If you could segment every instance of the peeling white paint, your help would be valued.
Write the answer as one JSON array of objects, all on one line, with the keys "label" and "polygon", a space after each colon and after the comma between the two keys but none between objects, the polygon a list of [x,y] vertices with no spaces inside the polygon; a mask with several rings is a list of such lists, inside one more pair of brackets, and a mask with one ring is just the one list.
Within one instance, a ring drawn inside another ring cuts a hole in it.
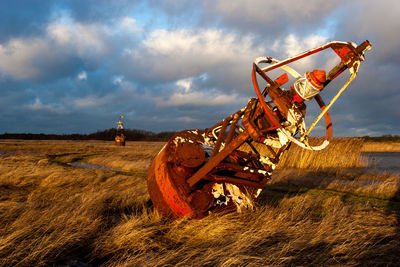
[{"label": "peeling white paint", "polygon": [[158,152],[157,156],[164,150],[167,145],[168,144],[165,144],[162,149]]},{"label": "peeling white paint", "polygon": [[264,170],[258,170],[258,173],[265,175],[268,173]]},{"label": "peeling white paint", "polygon": [[271,138],[268,138],[264,140],[264,144],[270,146],[274,148],[278,148],[279,150],[282,146],[282,144],[278,141],[280,140],[276,140]]},{"label": "peeling white paint", "polygon": [[254,195],[256,198],[257,198],[262,191],[264,189],[260,188],[259,188]]},{"label": "peeling white paint", "polygon": [[280,129],[277,129],[277,133],[278,135],[279,141],[282,145],[282,146],[287,144],[289,141],[289,140],[286,136],[286,135],[282,133]]},{"label": "peeling white paint", "polygon": [[265,157],[261,156],[260,158],[260,162],[263,164],[270,166],[273,171],[276,167],[276,163],[275,165],[268,157]]},{"label": "peeling white paint", "polygon": [[225,186],[227,190],[230,194],[228,195],[236,206],[237,212],[240,212],[245,209],[253,209],[254,205],[252,199],[247,196],[242,192],[238,186],[228,183],[226,183]]},{"label": "peeling white paint", "polygon": [[211,146],[207,143],[203,143],[202,146],[203,151],[207,154],[208,157],[211,157],[213,150],[213,146]]},{"label": "peeling white paint", "polygon": [[[235,205],[238,212],[240,212],[245,209],[253,209],[254,205],[252,198],[248,197],[245,193],[241,191],[239,187],[233,184],[227,183],[223,184],[215,183],[212,188],[212,194],[217,200],[215,205],[228,205],[229,201],[232,201]],[[257,190],[257,195],[263,190],[261,189]]]}]

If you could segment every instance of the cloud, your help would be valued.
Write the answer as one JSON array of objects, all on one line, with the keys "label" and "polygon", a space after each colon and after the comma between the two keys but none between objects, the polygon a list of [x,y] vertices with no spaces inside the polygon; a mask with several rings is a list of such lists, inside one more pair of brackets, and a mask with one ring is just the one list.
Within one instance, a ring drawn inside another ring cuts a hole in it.
[{"label": "cloud", "polygon": [[[86,24],[101,23],[107,25],[114,25],[115,21],[132,14],[136,7],[140,1],[130,0],[120,0],[111,2],[107,0],[88,0],[84,1],[64,0],[57,1],[45,0],[41,0],[33,3],[29,0],[20,0],[18,1],[0,1],[0,43],[4,43],[16,38],[30,38],[39,36],[45,34],[47,29],[48,24],[60,17],[68,16],[74,21]],[[127,27],[129,22],[125,21]]]},{"label": "cloud", "polygon": [[25,37],[32,37],[41,34],[49,21],[51,20],[51,14],[53,3],[51,0],[42,0],[38,3],[33,4],[31,1],[23,0],[18,1],[0,1],[0,44],[14,38]]},{"label": "cloud", "polygon": [[109,23],[118,18],[123,17],[130,14],[141,1],[131,0],[122,0],[114,1],[110,2],[109,0],[87,0],[83,1],[67,0],[61,0],[58,4],[61,10],[66,10],[69,14],[74,20],[86,23],[99,22]]},{"label": "cloud", "polygon": [[118,76],[113,76],[112,78],[112,82],[114,85],[118,85],[122,84],[124,77],[123,75],[116,75]]},{"label": "cloud", "polygon": [[180,106],[203,107],[218,106],[230,104],[235,103],[245,103],[246,98],[241,97],[237,94],[225,94],[215,89],[207,90],[201,90],[198,88],[193,88],[193,81],[192,77],[187,79],[179,80],[175,83],[177,88],[173,93],[166,98],[156,97],[153,98],[155,103],[160,107],[175,107]]},{"label": "cloud", "polygon": [[77,72],[84,67],[90,69],[101,67],[103,60],[117,51],[114,42],[120,38],[126,38],[119,36],[127,34],[131,35],[140,31],[139,27],[135,24],[135,19],[124,17],[115,21],[114,25],[94,24],[85,24],[73,21],[67,17],[63,17],[50,23],[46,29],[45,35],[41,37],[19,38],[10,39],[6,44],[0,44],[0,71],[7,73],[16,79],[29,79],[40,80],[71,75],[77,75]]},{"label": "cloud", "polygon": [[309,20],[313,21],[324,18],[327,14],[331,13],[340,2],[332,3],[321,0],[315,0],[307,1],[307,4],[301,1],[292,0],[282,1],[271,1],[257,0],[250,2],[245,2],[238,0],[220,0],[218,1],[206,1],[206,7],[209,9],[213,9],[220,14],[224,15],[230,19],[240,18],[262,24],[263,23],[272,22],[278,20],[285,20],[293,22],[302,23]]},{"label": "cloud", "polygon": [[[211,28],[213,29],[201,29],[157,30],[153,31],[138,45],[125,53],[126,57],[119,61],[117,69],[127,78],[145,83],[168,83],[192,77],[206,76],[206,78],[195,81],[198,91],[204,91],[217,87],[219,92],[230,96],[225,99],[230,99],[231,94],[240,93],[251,95],[253,91],[250,74],[253,60],[260,56],[268,56],[279,54],[281,59],[291,56],[308,49],[321,45],[327,41],[327,36],[313,34],[302,36],[290,34],[283,39],[277,40],[269,46],[263,46],[259,44],[252,34],[242,34]],[[189,96],[180,94],[174,95],[175,99],[187,100],[197,98],[202,99],[198,94]],[[294,66],[306,67],[314,63],[316,59],[308,58]],[[172,105],[172,101],[160,101],[159,105]],[[319,62],[326,62],[324,56]]]},{"label": "cloud", "polygon": [[42,111],[54,113],[59,114],[63,114],[67,113],[65,109],[62,107],[58,105],[44,104],[41,101],[38,97],[36,97],[34,103],[30,104],[26,106],[27,109],[33,111]]},{"label": "cloud", "polygon": [[182,116],[184,117],[180,117],[176,118],[176,121],[187,123],[195,123],[199,121],[198,119],[193,118],[186,116]]},{"label": "cloud", "polygon": [[23,79],[38,76],[42,70],[38,67],[35,60],[37,57],[37,55],[45,55],[49,51],[51,51],[49,45],[44,41],[37,38],[29,40],[28,42],[16,39],[17,40],[12,40],[5,46],[0,44],[0,68],[3,72],[8,73],[12,75],[17,78]]},{"label": "cloud", "polygon": [[[250,73],[253,60],[261,55],[283,59],[331,40],[362,42],[369,38],[374,48],[368,52],[357,78],[331,109],[336,135],[351,135],[388,133],[395,134],[399,131],[399,86],[397,82],[400,65],[400,38],[395,34],[399,25],[397,21],[400,5],[395,1],[379,1],[365,0],[330,2],[320,0],[302,1],[252,1],[224,0],[195,2],[187,0],[118,1],[114,3],[104,0],[73,1],[63,0],[55,2],[43,0],[34,6],[23,1],[0,2],[0,85],[3,95],[0,108],[0,132],[8,129],[49,129],[56,126],[58,131],[90,131],[109,127],[108,121],[114,122],[120,113],[131,114],[127,119],[132,127],[154,130],[172,130],[185,128],[207,127],[245,105],[249,97],[254,97]],[[314,56],[292,66],[302,74],[312,68],[329,70],[339,59],[334,55],[332,60],[327,56]],[[324,100],[332,96],[342,80],[338,79],[322,92]],[[6,118],[18,118],[19,126]]]},{"label": "cloud", "polygon": [[162,107],[185,106],[199,107],[216,106],[225,105],[234,103],[238,103],[242,102],[245,103],[244,98],[239,98],[237,94],[228,95],[224,94],[221,94],[217,92],[189,92],[185,93],[179,92],[174,92],[168,99],[156,98],[155,101],[158,106]]},{"label": "cloud", "polygon": [[82,72],[78,74],[77,78],[79,79],[77,80],[87,80],[87,73],[84,71],[82,71]]},{"label": "cloud", "polygon": [[294,34],[290,34],[282,40],[278,40],[274,43],[273,48],[274,51],[284,52],[287,57],[293,56],[302,52],[321,45],[327,42],[327,37],[319,35],[313,34],[306,36],[302,38]]},{"label": "cloud", "polygon": [[125,59],[125,65],[130,65],[132,70],[126,76],[137,79],[156,79],[163,82],[175,80],[199,75],[205,72],[212,73],[213,70],[224,68],[231,73],[243,68],[243,64],[248,64],[252,59],[256,55],[262,54],[263,49],[254,43],[251,36],[241,36],[216,29],[210,29],[188,30],[178,29],[180,30],[156,30],[151,32],[138,48],[133,50],[132,57]]},{"label": "cloud", "polygon": [[91,96],[92,95],[81,98],[74,99],[72,103],[73,107],[77,108],[78,109],[93,109],[94,107],[98,107],[102,106],[108,102],[109,102],[109,97],[103,97]]},{"label": "cloud", "polygon": [[358,0],[351,3],[349,7],[352,11],[352,15],[343,17],[340,21],[339,29],[337,32],[337,36],[359,40],[359,42],[369,39],[372,43],[373,47],[373,51],[370,53],[374,53],[378,62],[382,64],[389,62],[396,64],[399,68],[400,62],[400,39],[397,34],[399,26],[398,15],[400,12],[400,5],[396,1],[388,0],[379,1],[379,2],[371,0]]},{"label": "cloud", "polygon": [[294,32],[302,34],[309,34],[315,31],[316,28],[321,28],[328,23],[327,18],[346,2],[342,0],[333,2],[320,0],[313,0],[305,2],[294,0],[281,1],[263,0],[248,1],[232,0],[222,0],[214,1],[208,0],[203,2],[207,14],[205,20],[218,21],[220,26],[234,29],[243,32],[251,32],[263,35],[262,40],[267,40],[271,42],[281,37]]},{"label": "cloud", "polygon": [[55,46],[62,48],[72,49],[80,57],[85,57],[89,55],[93,55],[97,56],[106,54],[110,49],[105,38],[104,37],[107,33],[107,28],[102,25],[92,24],[85,24],[74,22],[69,22],[65,23],[61,22],[54,22],[48,26],[47,31],[47,37],[49,42],[51,41],[55,42]]}]

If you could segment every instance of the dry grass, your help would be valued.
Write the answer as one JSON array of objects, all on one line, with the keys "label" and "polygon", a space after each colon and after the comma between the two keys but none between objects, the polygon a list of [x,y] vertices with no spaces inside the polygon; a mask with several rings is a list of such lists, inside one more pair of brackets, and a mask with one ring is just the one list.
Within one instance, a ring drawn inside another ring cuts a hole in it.
[{"label": "dry grass", "polygon": [[90,158],[87,160],[89,163],[123,169],[123,170],[128,171],[133,171],[142,170],[146,171],[156,153],[164,146],[164,142],[127,142],[127,147],[124,149],[117,149],[110,155],[109,153]]},{"label": "dry grass", "polygon": [[315,169],[332,168],[345,168],[362,167],[366,165],[366,161],[361,156],[361,150],[363,146],[363,142],[361,139],[349,138],[335,138],[326,149],[319,151],[312,151],[303,149],[293,143],[289,149],[282,158],[279,166],[286,168],[311,168]]},{"label": "dry grass", "polygon": [[[386,174],[380,175],[338,169],[345,161],[336,160],[336,169],[287,170],[280,168],[262,194],[258,207],[254,212],[223,214],[214,214],[202,220],[165,220],[153,209],[146,190],[146,169],[151,159],[164,144],[155,142],[141,143],[128,142],[128,147],[116,147],[110,142],[10,142],[0,142],[0,178],[0,266],[34,266],[38,265],[61,266],[172,266],[203,266],[328,265],[397,265],[400,258],[400,203],[399,176]],[[78,168],[68,165],[75,161],[82,161],[122,169],[122,171]],[[358,143],[348,140],[350,144],[338,143],[339,152],[331,151],[326,157],[342,154],[344,148],[355,148]],[[306,160],[322,161],[323,155]],[[293,162],[287,158],[287,167]]]},{"label": "dry grass", "polygon": [[363,145],[362,151],[365,152],[400,152],[400,143],[386,142],[388,143],[382,142],[365,142]]}]

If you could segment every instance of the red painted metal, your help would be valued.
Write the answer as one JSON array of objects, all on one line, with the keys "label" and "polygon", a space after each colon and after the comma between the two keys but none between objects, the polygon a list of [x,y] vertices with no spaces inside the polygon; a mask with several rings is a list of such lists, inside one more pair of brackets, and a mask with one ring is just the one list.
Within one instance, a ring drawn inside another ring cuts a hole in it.
[{"label": "red painted metal", "polygon": [[260,101],[261,102],[259,102],[264,109],[265,114],[268,118],[268,120],[272,122],[273,125],[274,126],[267,130],[273,130],[281,127],[281,126],[272,112],[267,106],[265,101],[265,97],[261,94],[258,83],[256,75],[257,71],[271,86],[277,86],[277,84],[273,81],[259,69],[259,68],[254,62],[253,64],[252,79],[254,88],[257,95]]},{"label": "red painted metal", "polygon": [[[252,81],[257,97],[250,99],[246,107],[238,111],[211,127],[204,130],[186,130],[178,133],[169,140],[165,146],[153,160],[148,172],[148,191],[155,208],[164,215],[173,218],[181,217],[194,218],[202,218],[212,212],[224,211],[252,207],[251,202],[257,199],[257,194],[268,181],[280,158],[290,145],[291,141],[281,137],[284,132],[294,135],[302,129],[306,107],[303,99],[295,94],[295,90],[287,91],[280,88],[289,81],[286,73],[273,80],[265,73],[269,71],[329,48],[334,50],[341,60],[325,77],[321,76],[322,71],[310,73],[316,76],[317,85],[322,88],[346,69],[363,60],[363,53],[372,46],[366,41],[356,48],[352,43],[336,42],[331,42],[279,62],[267,57],[263,62],[275,64],[265,68],[261,68],[254,62],[252,70]],[[326,123],[326,139],[330,140],[332,136],[332,122],[328,111],[324,115]],[[261,76],[268,84],[266,88],[261,93],[257,79],[257,75]],[[314,98],[323,111],[326,107],[321,97],[317,94]],[[267,147],[265,151],[258,150],[260,146]],[[272,101],[266,101],[266,96],[270,97]]]}]

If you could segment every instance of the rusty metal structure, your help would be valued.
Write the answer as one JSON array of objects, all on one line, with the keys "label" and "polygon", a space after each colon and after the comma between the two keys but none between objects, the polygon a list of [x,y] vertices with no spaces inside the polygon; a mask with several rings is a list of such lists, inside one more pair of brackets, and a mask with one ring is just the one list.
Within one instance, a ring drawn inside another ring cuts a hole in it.
[{"label": "rusty metal structure", "polygon": [[126,139],[124,133],[124,122],[123,117],[121,114],[117,123],[115,142],[116,145],[119,146],[125,146],[126,143]]},{"label": "rusty metal structure", "polygon": [[[251,98],[243,109],[239,110],[213,126],[204,130],[184,130],[174,135],[153,160],[148,171],[148,190],[155,208],[164,215],[172,218],[183,217],[199,219],[213,212],[248,209],[253,208],[254,202],[271,176],[281,157],[292,143],[309,150],[321,150],[327,146],[332,137],[332,124],[329,109],[350,83],[355,78],[365,52],[371,48],[370,41],[365,41],[358,46],[353,43],[333,41],[281,61],[268,57],[260,57],[254,61],[251,73],[254,89],[258,98]],[[329,48],[332,49],[340,59],[337,65],[327,73],[323,70],[313,70],[302,75],[287,65]],[[347,68],[350,72],[350,76],[327,106],[318,93]],[[325,120],[326,138],[320,145],[311,145],[308,137],[311,131],[323,116]],[[305,125],[306,102],[314,98],[321,111],[309,128]],[[268,73],[279,68],[285,72],[274,80]],[[289,81],[288,73],[295,81],[288,91],[281,87]],[[262,91],[259,86],[259,77],[266,81],[267,85]],[[260,152],[260,146],[268,152],[268,156]]]}]

